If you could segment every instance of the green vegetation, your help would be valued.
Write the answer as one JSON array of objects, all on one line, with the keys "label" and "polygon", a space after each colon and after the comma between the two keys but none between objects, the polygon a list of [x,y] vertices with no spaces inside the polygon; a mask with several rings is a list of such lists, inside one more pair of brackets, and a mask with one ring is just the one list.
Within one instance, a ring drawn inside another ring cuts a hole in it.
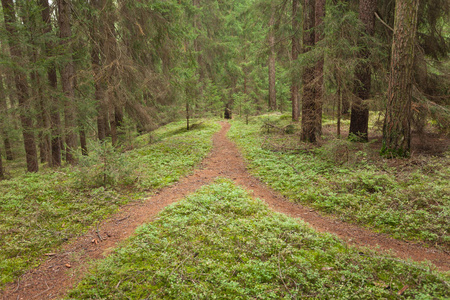
[{"label": "green vegetation", "polygon": [[[253,0],[42,0],[36,1],[2,0],[0,6],[0,225],[0,288],[37,265],[46,253],[54,252],[66,241],[82,233],[116,211],[123,205],[171,184],[191,171],[211,148],[210,138],[219,125],[196,118],[241,117],[243,121],[234,121],[230,135],[242,148],[254,174],[295,202],[301,202],[342,219],[364,225],[400,238],[419,240],[448,249],[450,245],[450,152],[441,157],[417,157],[410,147],[411,128],[420,135],[422,148],[447,147],[448,139],[437,141],[438,132],[450,133],[450,29],[448,22],[450,7],[448,0],[410,0],[405,2],[386,0],[347,1]],[[362,289],[358,297],[385,296],[377,287],[370,292],[366,287],[375,277],[363,282],[351,279],[359,273],[353,269],[348,257],[355,257],[357,267],[362,258],[355,253],[338,260],[339,242],[302,229],[312,256],[290,268],[288,255],[278,245],[298,244],[294,237],[270,236],[267,249],[258,244],[251,244],[255,253],[248,253],[239,236],[233,240],[241,254],[233,259],[218,251],[214,254],[225,259],[209,261],[211,266],[228,264],[226,272],[205,276],[200,271],[192,282],[196,289],[211,290],[218,297],[237,295],[289,296],[287,290],[311,296],[344,297]],[[167,275],[167,257],[163,252],[154,268],[165,265],[150,284],[157,284],[158,296],[175,297],[186,291],[158,289],[166,282],[176,285],[181,282],[176,272],[202,254],[185,256],[183,247],[171,247],[182,259],[172,260],[177,266]],[[381,145],[357,143],[367,138],[368,111],[379,115],[378,126],[385,123],[383,153],[389,156],[413,156],[409,160],[380,158]],[[395,282],[377,274],[376,282],[387,283],[391,292],[405,284],[412,286],[406,293],[431,294],[423,284],[429,279],[400,278]],[[327,117],[330,113],[344,119],[338,133],[352,132],[347,140],[331,138],[322,144],[321,133],[330,135]],[[317,141],[319,145],[299,144],[299,123],[291,124],[291,116],[252,117],[270,111],[288,112],[293,110],[292,120],[302,120],[304,140]],[[127,270],[133,280],[121,277],[113,284],[133,297],[126,287],[140,284],[142,269]],[[280,286],[269,288],[274,267],[257,269],[266,263],[277,264]],[[328,256],[349,266],[328,266],[314,262],[315,257]],[[269,219],[254,224],[255,229],[272,222],[273,215],[264,210]],[[244,269],[228,273],[236,263]],[[300,97],[302,101],[302,116],[297,112]],[[256,288],[247,287],[247,280],[256,282]],[[137,136],[181,119],[149,134]],[[273,124],[261,129],[265,118]],[[198,235],[198,241],[216,232]],[[282,264],[288,278],[279,271]],[[417,22],[401,23],[408,18]],[[223,184],[226,191],[236,190]],[[107,287],[99,281],[98,288]]]},{"label": "green vegetation", "polygon": [[114,253],[96,266],[94,271],[83,280],[69,295],[71,299],[292,299],[312,297],[318,299],[346,299],[350,298],[371,299],[399,299],[398,292],[402,297],[419,299],[444,298],[450,293],[447,275],[427,270],[413,263],[406,263],[392,258],[350,248],[329,234],[318,233],[301,222],[270,210],[262,201],[253,199],[243,190],[227,180],[219,179],[216,183],[202,188],[195,194],[165,209],[155,221],[139,228],[136,235]]},{"label": "green vegetation", "polygon": [[281,128],[291,123],[287,117],[273,115],[253,118],[249,126],[240,121],[233,121],[229,136],[238,143],[250,164],[251,172],[269,185],[295,202],[306,204],[324,212],[336,215],[343,220],[366,225],[391,234],[395,237],[423,241],[449,249],[450,243],[450,166],[449,152],[442,157],[427,157],[419,156],[409,160],[389,160],[380,158],[377,149],[372,149],[370,144],[362,144],[331,138],[320,149],[307,144],[300,144],[298,135],[280,134],[272,129],[269,133],[261,128],[265,120],[277,125]]},{"label": "green vegetation", "polygon": [[16,279],[24,270],[35,267],[44,253],[54,251],[55,247],[72,237],[80,234],[128,202],[142,198],[145,194],[171,184],[188,173],[204,158],[211,148],[211,136],[219,128],[218,124],[209,121],[205,121],[189,131],[184,130],[184,122],[172,123],[154,132],[151,141],[148,134],[138,137],[133,144],[134,150],[123,152],[114,149],[106,144],[91,145],[90,157],[80,157],[79,166],[57,170],[46,170],[37,174],[31,173],[0,182],[0,250],[0,286]]}]

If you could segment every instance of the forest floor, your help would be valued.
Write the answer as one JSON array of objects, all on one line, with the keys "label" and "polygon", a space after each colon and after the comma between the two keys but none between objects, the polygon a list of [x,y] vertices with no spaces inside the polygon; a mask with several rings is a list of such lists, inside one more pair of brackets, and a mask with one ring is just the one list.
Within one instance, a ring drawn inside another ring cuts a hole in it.
[{"label": "forest floor", "polygon": [[340,221],[329,216],[325,216],[310,208],[289,202],[280,194],[269,188],[247,172],[246,165],[237,146],[225,136],[231,125],[226,122],[222,122],[220,131],[213,136],[213,150],[199,167],[189,176],[167,188],[163,188],[150,198],[124,206],[119,213],[114,215],[86,234],[75,239],[67,244],[60,252],[47,254],[48,259],[37,268],[29,271],[20,277],[19,281],[8,286],[0,295],[4,299],[52,299],[61,297],[80,280],[87,271],[93,261],[106,257],[123,241],[134,234],[136,228],[141,225],[152,221],[158,213],[168,205],[177,201],[194,192],[202,186],[213,182],[216,178],[221,177],[230,179],[250,192],[252,196],[262,199],[274,210],[295,218],[302,219],[309,223],[311,227],[321,232],[329,232],[335,234],[348,243],[360,247],[369,247],[381,252],[388,252],[402,259],[418,261],[428,260],[442,271],[450,271],[450,255],[440,250],[417,243],[393,239],[387,235],[373,232],[367,229]]}]

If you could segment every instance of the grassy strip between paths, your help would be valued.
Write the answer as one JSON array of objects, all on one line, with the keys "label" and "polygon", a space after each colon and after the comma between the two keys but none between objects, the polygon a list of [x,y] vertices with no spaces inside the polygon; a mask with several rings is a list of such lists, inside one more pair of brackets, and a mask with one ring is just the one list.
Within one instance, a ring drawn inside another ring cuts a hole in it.
[{"label": "grassy strip between paths", "polygon": [[[250,125],[235,120],[228,135],[239,145],[250,165],[251,172],[269,185],[295,202],[306,204],[319,210],[339,216],[342,220],[371,226],[377,230],[392,234],[394,237],[425,241],[432,245],[439,245],[449,251],[450,241],[450,158],[448,152],[445,157],[420,157],[409,160],[390,160],[381,158],[376,150],[371,149],[368,144],[352,143],[346,140],[331,139],[320,148],[308,148],[308,145],[299,143],[299,136],[292,134],[267,134],[267,130],[261,130],[262,123],[267,120],[282,127],[290,123],[289,119],[282,116],[267,116],[253,119]],[[280,145],[292,145],[304,149],[296,153],[284,151],[281,146],[274,150],[261,145],[268,145],[272,142],[276,142]]]},{"label": "grassy strip between paths", "polygon": [[448,275],[429,270],[423,265],[408,263],[369,251],[364,252],[347,246],[331,235],[316,232],[303,223],[271,210],[259,199],[253,199],[242,189],[225,179],[219,179],[213,184],[202,188],[196,193],[162,211],[154,222],[142,226],[137,230],[137,234],[102,262],[69,294],[68,299],[298,299],[305,298],[328,299],[396,299],[400,298],[431,299],[442,299],[449,295]]},{"label": "grassy strip between paths", "polygon": [[72,237],[80,234],[128,202],[139,199],[157,189],[171,184],[188,173],[205,157],[212,147],[211,135],[219,129],[219,124],[206,121],[188,132],[184,128],[184,122],[173,123],[157,130],[152,136],[152,144],[148,135],[138,137],[134,142],[135,149],[125,152],[116,150],[107,143],[91,145],[89,157],[80,157],[79,166],[55,170],[48,170],[35,174],[29,174],[0,182],[0,287],[8,282],[14,281],[25,270],[36,266],[45,253],[55,251],[55,247]]}]

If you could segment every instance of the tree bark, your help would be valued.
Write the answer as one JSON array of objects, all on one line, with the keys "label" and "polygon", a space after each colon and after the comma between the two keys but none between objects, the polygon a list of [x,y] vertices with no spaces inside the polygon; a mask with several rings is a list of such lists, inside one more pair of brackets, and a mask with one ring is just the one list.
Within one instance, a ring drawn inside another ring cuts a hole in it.
[{"label": "tree bark", "polygon": [[342,97],[342,105],[341,114],[345,116],[348,116],[350,108],[350,102],[347,97]]},{"label": "tree bark", "polygon": [[[46,105],[44,99],[44,94],[41,75],[37,69],[32,69],[30,73],[30,87],[33,105],[33,108],[36,112],[36,120],[38,135],[38,144],[40,156],[40,163],[50,162],[50,136],[47,130],[49,127],[49,123]],[[27,35],[26,40],[27,45],[26,50],[32,66],[37,66],[39,59],[39,49],[42,45],[40,41],[36,38],[36,34],[41,34],[34,28],[39,28],[39,21],[36,15],[32,13],[33,9],[37,8],[33,2],[29,1],[25,2],[18,2],[21,6],[21,13],[19,13],[25,30],[31,34]]]},{"label": "tree bark", "polygon": [[[314,83],[315,67],[305,67],[302,78],[303,84],[302,122],[302,132],[301,141],[316,142],[317,138],[315,132],[315,120],[316,116],[315,111],[315,96]],[[314,46],[315,42],[314,26],[315,22],[315,0],[303,0],[303,52],[306,53]]]},{"label": "tree bark", "polygon": [[[315,112],[315,133],[317,139],[322,135],[322,118],[323,96],[323,74],[324,60],[322,55],[317,62],[315,68],[314,82],[315,84],[314,92]],[[316,0],[315,7],[315,46],[323,39],[323,30],[322,25],[325,14],[325,0]]]},{"label": "tree bark", "polygon": [[100,72],[101,67],[100,64],[100,50],[98,46],[94,44],[92,47],[92,51],[91,56],[93,72],[94,73],[95,99],[97,103],[97,136],[100,141],[103,141],[106,137],[105,115],[104,114],[105,104],[104,106],[105,91]]},{"label": "tree bark", "polygon": [[[107,135],[107,117],[108,109],[106,103],[106,90],[104,77],[102,73],[102,66],[104,55],[102,51],[104,44],[104,36],[101,35],[104,31],[102,23],[97,16],[93,16],[93,25],[90,31],[92,41],[91,59],[94,77],[95,93],[95,98],[97,105],[97,136],[100,141],[104,141]],[[92,0],[93,8],[100,12],[104,7],[104,0]]]},{"label": "tree bark", "polygon": [[81,151],[83,156],[87,156],[88,154],[87,144],[86,137],[86,133],[85,129],[83,125],[80,125],[80,141]]},{"label": "tree bark", "polygon": [[[355,89],[355,94],[356,96],[352,104],[351,113],[351,117],[349,133],[355,135],[360,141],[368,141],[368,132],[369,110],[365,101],[370,98],[371,84],[371,73],[370,64],[364,60],[356,67],[355,78],[356,76]],[[377,0],[360,0],[359,9],[359,18],[365,26],[366,35],[372,36],[374,35],[375,23],[375,14],[377,7]],[[366,60],[369,58],[369,51],[365,46],[360,51],[359,55],[361,59]]]},{"label": "tree bark", "polygon": [[340,138],[341,136],[341,108],[342,100],[341,85],[340,78],[338,79],[337,94],[337,137]]},{"label": "tree bark", "polygon": [[272,3],[270,22],[269,20],[269,34],[268,38],[269,44],[269,61],[268,65],[269,73],[269,110],[274,111],[277,109],[276,98],[276,66],[275,39],[274,27],[275,21],[275,9]]},{"label": "tree bark", "polygon": [[410,155],[411,130],[411,106],[415,44],[415,39],[417,28],[417,20],[419,0],[397,0],[395,18],[391,62],[391,71],[389,81],[387,109],[383,129],[383,144],[381,153],[388,156],[397,156],[406,157]]},{"label": "tree bark", "polygon": [[[51,138],[51,164],[53,167],[57,167],[61,166],[61,123],[59,110],[58,99],[54,95],[58,88],[57,83],[57,74],[55,65],[52,62],[47,69],[47,75],[49,84],[51,89],[52,89],[50,97],[50,116]],[[48,0],[40,0],[39,2],[42,9],[41,14],[43,22],[47,25],[44,29],[44,33],[49,33],[52,31],[50,13],[50,9],[49,5]],[[47,57],[51,57],[53,47],[52,43],[48,42],[45,45],[45,52]]]},{"label": "tree bark", "polygon": [[120,55],[118,58],[119,48],[115,26],[116,18],[114,1],[102,1],[103,6],[101,15],[101,19],[104,24],[101,27],[101,34],[104,41],[102,49],[103,51],[104,65],[108,68],[104,70],[106,77],[107,90],[109,91],[105,100],[108,111],[106,128],[107,132],[109,131],[113,145],[117,146],[119,141],[118,138],[118,131],[120,124],[117,122],[116,113],[122,105],[117,92],[118,86],[119,84],[117,79],[121,76],[120,71],[117,67],[117,62],[120,58]]},{"label": "tree bark", "polygon": [[[199,80],[200,82],[204,82],[205,74],[204,69],[203,56],[201,52],[201,47],[200,42],[198,37],[196,38],[195,38],[193,42],[194,50],[196,52],[197,64],[198,64]],[[193,24],[194,22],[194,28],[198,31],[196,32],[200,32],[201,28],[201,22],[199,22],[199,16],[196,14],[194,17]],[[193,0],[192,5],[197,8],[201,8],[200,0]],[[203,92],[203,85],[201,85],[201,89],[200,94],[204,93]]]},{"label": "tree bark", "polygon": [[64,64],[60,72],[61,74],[61,81],[62,89],[66,97],[64,108],[65,132],[65,136],[66,150],[65,148],[66,161],[71,164],[75,164],[75,158],[73,154],[77,146],[75,115],[75,108],[73,104],[75,100],[74,93],[74,84],[75,74],[72,56],[73,52],[70,39],[72,35],[70,20],[71,20],[70,5],[69,0],[57,0],[59,14],[58,19],[60,33],[60,37],[63,41],[62,42],[68,57],[68,62]]},{"label": "tree bark", "polygon": [[112,107],[109,116],[110,114],[110,121],[111,139],[113,147],[118,145],[118,125],[116,121],[115,114],[115,109],[116,108]]},{"label": "tree bark", "polygon": [[[292,0],[292,28],[293,32],[292,39],[292,61],[295,62],[298,58],[300,51],[300,40],[298,36],[299,28],[298,14],[299,8],[299,0]],[[291,94],[292,116],[292,121],[297,122],[299,121],[299,117],[300,113],[299,108],[299,79],[293,76],[291,86]]]},{"label": "tree bark", "polygon": [[[39,168],[35,138],[33,131],[33,123],[32,118],[28,115],[30,107],[29,91],[26,73],[16,68],[14,72],[16,89],[18,98],[22,111],[20,114],[20,120],[22,125],[25,151],[26,155],[27,169],[30,172],[37,172]],[[14,5],[12,0],[2,0],[3,13],[5,21],[5,26],[8,33],[8,42],[9,44],[11,57],[14,63],[21,65],[24,61],[20,47],[17,43],[21,40],[17,35],[15,24],[16,20],[15,15]]]},{"label": "tree bark", "polygon": [[186,128],[189,132],[190,128],[190,108],[189,103],[186,99],[185,109],[186,117]]},{"label": "tree bark", "polygon": [[2,158],[1,147],[0,150],[0,180],[3,180],[4,178],[3,163]]},{"label": "tree bark", "polygon": [[3,138],[4,145],[6,154],[6,159],[9,160],[13,160],[13,156],[11,144],[9,136],[9,133],[5,129],[5,125],[9,120],[8,109],[6,101],[6,95],[3,83],[3,77],[0,76],[0,114],[1,112],[0,118],[1,122],[0,123],[0,132]]},{"label": "tree bark", "polygon": [[[48,130],[50,126],[45,103],[43,93],[41,82],[41,77],[39,73],[34,71],[30,76],[33,86],[32,90],[34,94],[33,98],[37,100],[36,108],[39,113],[37,116],[37,122],[39,131],[38,134],[39,144],[40,160],[42,164],[46,162],[51,163],[50,148],[50,137],[48,133]],[[37,57],[34,57],[34,63],[38,62],[37,61]]]}]

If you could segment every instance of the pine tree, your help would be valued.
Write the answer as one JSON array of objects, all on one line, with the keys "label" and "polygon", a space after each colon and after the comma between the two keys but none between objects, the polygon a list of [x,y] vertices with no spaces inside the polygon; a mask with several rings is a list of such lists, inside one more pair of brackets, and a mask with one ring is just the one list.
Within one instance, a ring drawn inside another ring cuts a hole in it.
[{"label": "pine tree", "polygon": [[411,101],[412,95],[413,73],[414,54],[416,45],[415,41],[417,28],[417,20],[419,0],[397,0],[396,5],[393,42],[392,41],[391,73],[390,73],[386,114],[383,129],[383,143],[382,154],[390,156],[410,156],[411,129]]},{"label": "pine tree", "polygon": [[[33,130],[33,121],[29,114],[30,107],[31,105],[29,96],[29,88],[26,75],[22,68],[15,68],[14,72],[16,89],[18,100],[22,110],[20,114],[20,119],[22,127],[27,165],[27,170],[30,172],[37,172],[39,168],[35,138]],[[21,47],[18,43],[20,40],[15,27],[16,19],[13,0],[2,0],[3,11],[5,22],[5,26],[8,33],[8,40],[11,58],[13,62],[19,66],[25,61]]]},{"label": "pine tree", "polygon": [[271,16],[269,22],[269,31],[268,35],[269,49],[268,66],[269,74],[269,109],[273,111],[277,110],[276,95],[276,64],[275,41],[275,35],[274,31],[275,19],[275,6],[273,2],[271,4]]},{"label": "pine tree", "polygon": [[[323,75],[324,61],[323,54],[319,54],[321,55],[316,63],[314,74],[314,82],[315,122],[315,132],[316,138],[320,137],[322,133],[322,118],[323,94]],[[325,0],[316,0],[315,7],[315,45],[318,45],[323,38],[323,21],[325,14]]]},{"label": "pine tree", "polygon": [[104,37],[102,37],[104,23],[103,25],[100,19],[100,13],[104,7],[104,0],[92,0],[92,4],[94,11],[92,18],[92,26],[90,27],[91,43],[91,59],[94,78],[95,92],[95,99],[97,103],[97,136],[100,141],[103,141],[106,137],[106,124],[107,120],[106,116],[107,109],[105,101],[106,93],[105,81],[102,72],[103,55],[102,51],[104,44]]},{"label": "pine tree", "polygon": [[[61,123],[58,100],[55,96],[58,88],[57,75],[55,64],[52,61],[47,67],[47,76],[49,85],[51,89],[50,92],[50,109],[51,143],[51,164],[53,167],[57,167],[61,166]],[[41,7],[41,14],[43,22],[47,25],[44,28],[44,34],[49,34],[52,32],[52,28],[50,14],[50,9],[48,0],[38,0]],[[47,58],[52,56],[53,43],[48,40],[45,44],[45,53]]]},{"label": "pine tree", "polygon": [[1,147],[0,149],[0,180],[3,180],[4,179],[4,175],[3,164],[2,158]]},{"label": "pine tree", "polygon": [[3,139],[5,151],[6,153],[6,159],[9,160],[13,160],[13,156],[11,143],[8,131],[5,129],[6,125],[9,120],[8,109],[6,101],[6,95],[3,82],[3,78],[4,77],[0,76],[0,133]]},{"label": "pine tree", "polygon": [[[369,110],[365,101],[370,98],[371,84],[371,69],[370,64],[366,61],[369,57],[369,51],[366,47],[362,47],[359,55],[362,60],[357,67],[356,72],[355,93],[356,97],[352,104],[350,128],[349,132],[363,141],[368,141],[368,132]],[[373,37],[375,30],[375,14],[377,6],[377,0],[360,0],[359,9],[359,17],[365,27],[366,34]]]},{"label": "pine tree", "polygon": [[[292,32],[293,30],[292,37],[292,61],[295,62],[298,58],[300,51],[300,40],[298,36],[298,32],[300,31],[299,18],[299,0],[292,0]],[[300,113],[299,108],[299,79],[293,76],[291,86],[291,93],[292,115],[292,121],[298,122]]]},{"label": "pine tree", "polygon": [[61,81],[62,89],[65,95],[64,116],[65,139],[66,149],[65,148],[66,161],[71,164],[75,163],[75,158],[73,154],[77,146],[76,130],[75,109],[74,101],[75,101],[74,87],[75,73],[72,55],[73,55],[71,40],[72,35],[71,24],[70,0],[57,0],[58,10],[58,20],[60,35],[66,56],[66,61],[63,65],[60,71],[61,75]]},{"label": "pine tree", "polygon": [[[315,129],[316,112],[314,86],[315,68],[307,65],[304,69],[302,79],[303,83],[302,124],[302,133],[301,140],[315,143],[317,139]],[[303,0],[303,53],[309,52],[315,44],[314,23],[315,25],[315,0]]]}]

